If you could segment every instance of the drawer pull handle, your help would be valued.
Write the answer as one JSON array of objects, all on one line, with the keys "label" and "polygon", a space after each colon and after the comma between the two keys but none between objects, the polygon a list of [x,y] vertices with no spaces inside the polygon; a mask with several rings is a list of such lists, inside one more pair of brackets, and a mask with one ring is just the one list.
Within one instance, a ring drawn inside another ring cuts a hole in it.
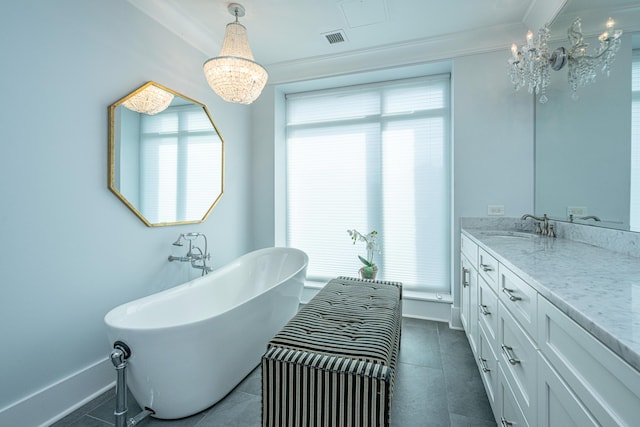
[{"label": "drawer pull handle", "polygon": [[482,371],[486,373],[490,372],[492,370],[486,365],[487,360],[481,357],[479,357],[479,361],[481,366]]},{"label": "drawer pull handle", "polygon": [[502,427],[506,427],[511,426],[514,424],[506,419],[507,418],[501,417],[500,422]]},{"label": "drawer pull handle", "polygon": [[480,267],[486,272],[495,270],[491,266],[487,264],[482,264],[481,262]]},{"label": "drawer pull handle", "polygon": [[481,313],[482,314],[486,316],[491,314],[491,312],[489,311],[487,306],[483,304],[480,304],[479,306]]},{"label": "drawer pull handle", "polygon": [[515,302],[516,301],[522,300],[522,298],[517,296],[513,295],[514,290],[513,289],[503,288],[502,291],[507,294],[508,294],[510,300]]},{"label": "drawer pull handle", "polygon": [[515,358],[513,354],[513,348],[509,346],[507,346],[503,344],[501,347],[503,352],[506,356],[507,357],[510,364],[515,365],[521,363],[519,359]]},{"label": "drawer pull handle", "polygon": [[470,270],[463,267],[462,269],[463,275],[463,287],[466,287],[470,285],[469,278],[470,280]]}]

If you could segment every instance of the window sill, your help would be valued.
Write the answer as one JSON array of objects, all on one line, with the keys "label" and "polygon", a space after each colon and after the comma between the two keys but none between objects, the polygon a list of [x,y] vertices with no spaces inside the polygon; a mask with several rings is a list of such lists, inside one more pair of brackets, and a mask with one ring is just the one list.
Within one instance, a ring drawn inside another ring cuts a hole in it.
[{"label": "window sill", "polygon": [[[412,300],[438,302],[451,304],[453,301],[453,297],[451,294],[447,294],[436,292],[403,289],[402,296],[403,294],[403,299]],[[326,282],[306,280],[304,286],[306,289],[319,290],[325,286]]]}]

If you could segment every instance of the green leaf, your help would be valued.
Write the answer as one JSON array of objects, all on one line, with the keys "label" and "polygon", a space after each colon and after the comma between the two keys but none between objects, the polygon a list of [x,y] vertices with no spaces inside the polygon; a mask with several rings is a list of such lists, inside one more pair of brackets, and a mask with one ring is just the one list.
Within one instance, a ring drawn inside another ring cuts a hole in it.
[{"label": "green leaf", "polygon": [[359,255],[358,256],[358,257],[363,264],[368,267],[372,267],[375,265],[371,262],[370,262],[366,259]]}]

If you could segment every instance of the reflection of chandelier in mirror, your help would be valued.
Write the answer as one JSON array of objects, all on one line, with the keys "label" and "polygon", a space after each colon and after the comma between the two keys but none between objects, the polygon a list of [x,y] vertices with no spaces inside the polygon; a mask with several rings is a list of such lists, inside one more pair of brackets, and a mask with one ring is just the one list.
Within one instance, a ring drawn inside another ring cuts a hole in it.
[{"label": "reflection of chandelier in mirror", "polygon": [[268,75],[265,69],[255,61],[249,45],[246,28],[238,22],[238,17],[246,15],[243,6],[232,2],[227,9],[236,18],[235,22],[227,24],[222,47],[218,57],[210,59],[204,63],[204,74],[213,91],[226,101],[244,104],[250,104],[259,97],[267,81]]},{"label": "reflection of chandelier in mirror", "polygon": [[548,101],[544,92],[550,81],[550,68],[556,71],[568,64],[568,82],[571,88],[573,98],[577,99],[576,89],[595,82],[598,68],[608,76],[616,53],[620,47],[622,30],[616,30],[614,20],[610,17],[606,23],[606,29],[599,37],[600,44],[593,55],[588,55],[586,51],[588,46],[583,37],[580,18],[576,18],[568,32],[570,48],[559,47],[549,54],[548,42],[550,37],[549,23],[539,31],[535,42],[532,31],[528,31],[526,38],[526,44],[519,47],[514,43],[511,48],[512,56],[509,60],[510,65],[509,74],[516,90],[526,86],[529,93],[540,94],[539,102],[544,103]]},{"label": "reflection of chandelier in mirror", "polygon": [[163,111],[168,108],[174,98],[174,95],[154,85],[149,85],[122,103],[122,105],[131,110],[140,113],[151,115],[153,115]]}]

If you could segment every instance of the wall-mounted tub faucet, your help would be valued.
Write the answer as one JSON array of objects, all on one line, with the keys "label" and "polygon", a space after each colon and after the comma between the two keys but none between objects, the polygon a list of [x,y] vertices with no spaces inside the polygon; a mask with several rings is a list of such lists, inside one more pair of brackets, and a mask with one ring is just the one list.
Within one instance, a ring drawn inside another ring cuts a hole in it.
[{"label": "wall-mounted tub faucet", "polygon": [[[206,236],[202,233],[184,233],[180,234],[178,238],[172,245],[177,246],[184,246],[183,239],[189,242],[188,250],[185,256],[181,257],[171,255],[168,257],[168,261],[190,262],[193,268],[202,270],[202,276],[213,270],[211,267],[207,266],[207,261],[210,260],[210,255],[208,251],[208,244]],[[204,250],[197,246],[193,246],[193,241],[200,237],[204,240]]]}]

